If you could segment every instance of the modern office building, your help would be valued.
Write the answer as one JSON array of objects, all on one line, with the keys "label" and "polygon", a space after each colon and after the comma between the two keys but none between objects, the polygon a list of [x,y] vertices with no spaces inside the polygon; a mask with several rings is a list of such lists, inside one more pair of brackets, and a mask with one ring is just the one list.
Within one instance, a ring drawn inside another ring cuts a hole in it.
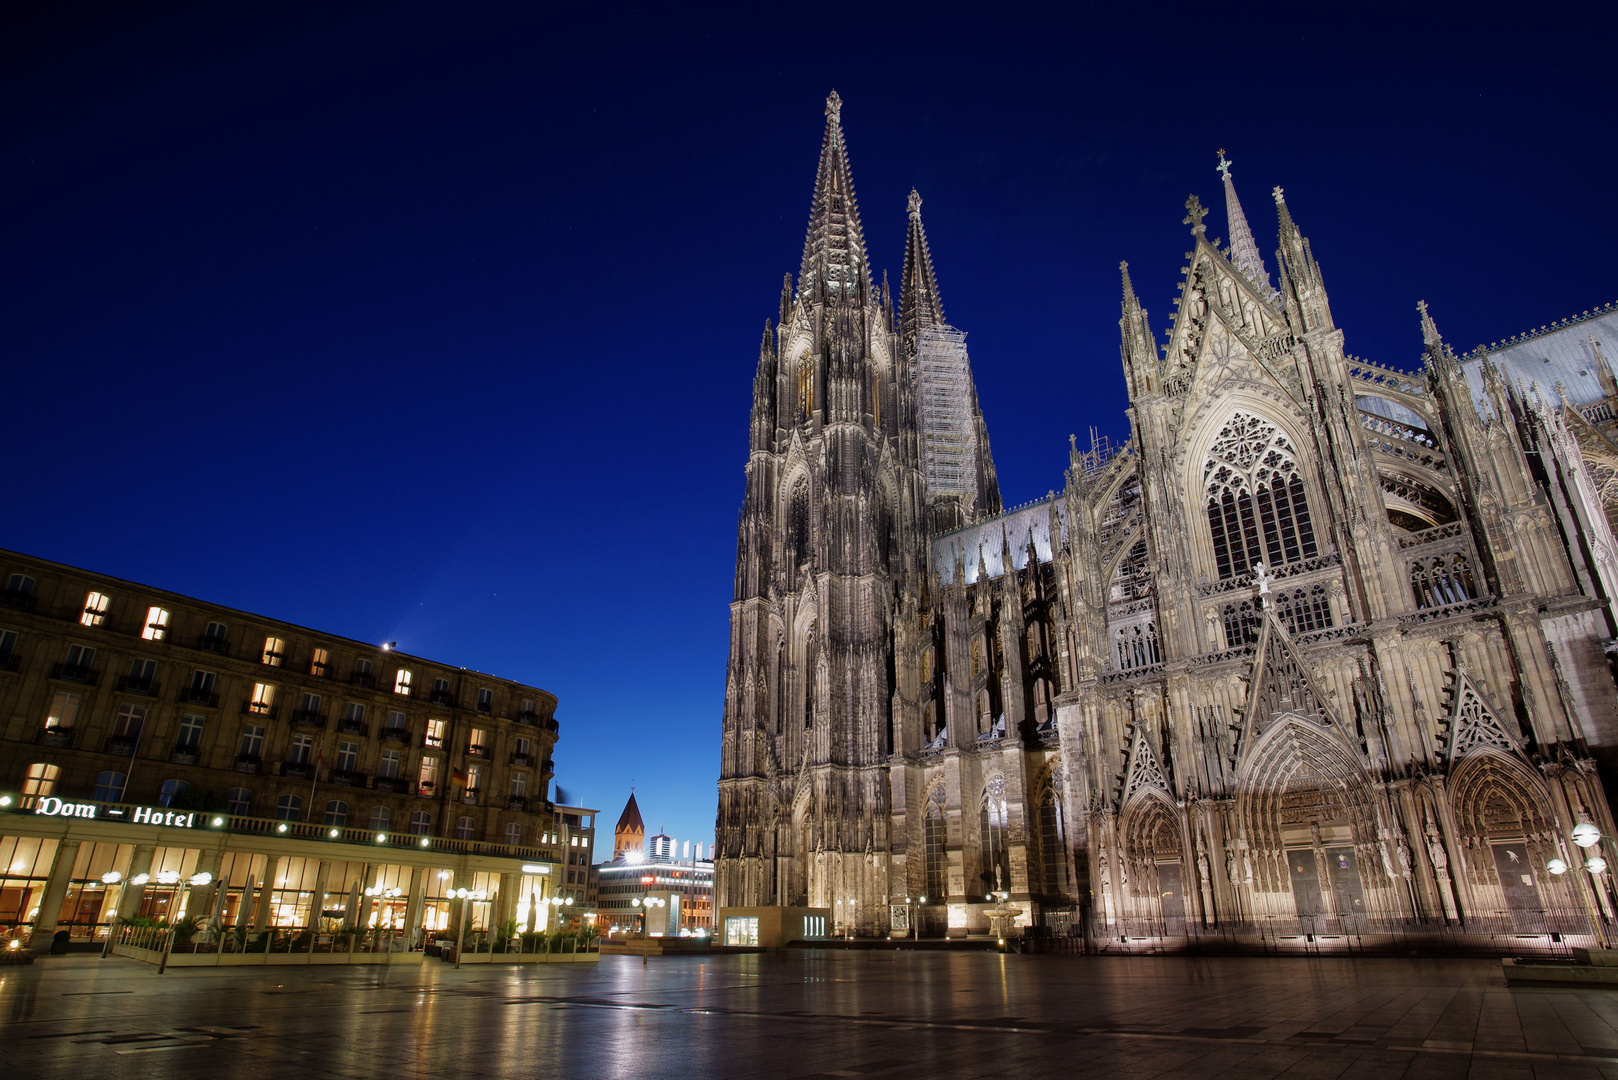
[{"label": "modern office building", "polygon": [[635,797],[632,792],[615,830],[614,858],[595,867],[597,926],[602,935],[637,933],[642,929],[641,919],[647,898],[663,901],[657,911],[662,917],[662,925],[647,925],[648,932],[655,934],[710,934],[714,924],[712,858],[702,859],[703,845],[686,843],[685,858],[675,840],[661,831],[648,839]]},{"label": "modern office building", "polygon": [[541,901],[589,862],[582,811],[554,809],[547,800],[557,728],[555,696],[534,687],[12,552],[0,552],[0,928],[38,940],[60,927],[85,938],[102,931],[113,917],[207,915],[230,927],[247,918],[256,929],[307,927],[324,917],[417,930],[449,926],[452,889],[483,893],[469,912],[470,925],[543,924]]}]

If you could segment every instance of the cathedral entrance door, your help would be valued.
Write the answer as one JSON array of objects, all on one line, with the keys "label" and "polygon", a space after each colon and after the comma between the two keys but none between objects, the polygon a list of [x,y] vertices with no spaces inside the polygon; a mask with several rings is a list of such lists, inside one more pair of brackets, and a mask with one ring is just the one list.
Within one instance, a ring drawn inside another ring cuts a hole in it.
[{"label": "cathedral entrance door", "polygon": [[1519,932],[1535,932],[1544,930],[1543,906],[1525,842],[1494,842],[1491,847],[1513,929]]},{"label": "cathedral entrance door", "polygon": [[1335,911],[1345,931],[1361,929],[1365,911],[1364,896],[1354,848],[1345,846],[1325,849]]},{"label": "cathedral entrance door", "polygon": [[1183,929],[1186,912],[1183,895],[1182,868],[1179,860],[1156,863],[1161,912],[1171,934],[1177,934]]},{"label": "cathedral entrance door", "polygon": [[1314,932],[1315,923],[1323,912],[1320,882],[1314,850],[1310,848],[1293,848],[1286,851],[1289,873],[1296,911],[1304,932]]}]

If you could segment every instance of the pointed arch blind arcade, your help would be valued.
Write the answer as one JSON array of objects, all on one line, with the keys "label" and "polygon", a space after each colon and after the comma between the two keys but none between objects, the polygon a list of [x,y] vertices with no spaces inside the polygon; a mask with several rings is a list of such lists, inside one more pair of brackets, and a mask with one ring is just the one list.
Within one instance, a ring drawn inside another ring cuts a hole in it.
[{"label": "pointed arch blind arcade", "polygon": [[1276,566],[1315,557],[1317,550],[1303,483],[1296,462],[1296,452],[1282,431],[1261,417],[1237,411],[1215,438],[1203,466],[1208,515],[1219,577],[1225,580],[1244,573],[1257,561]]}]

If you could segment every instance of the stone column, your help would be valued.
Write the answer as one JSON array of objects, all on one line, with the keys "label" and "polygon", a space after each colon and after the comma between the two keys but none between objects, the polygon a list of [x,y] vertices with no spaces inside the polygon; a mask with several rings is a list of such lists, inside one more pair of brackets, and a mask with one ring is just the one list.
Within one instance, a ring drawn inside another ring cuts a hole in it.
[{"label": "stone column", "polygon": [[266,857],[262,881],[253,913],[252,930],[256,933],[264,932],[268,927],[273,892],[276,886],[276,876],[279,860],[279,856],[271,855]]},{"label": "stone column", "polygon": [[205,921],[211,916],[212,902],[217,886],[217,879],[220,862],[219,852],[205,850],[200,852],[193,874],[207,873],[211,876],[207,885],[192,885],[188,888],[184,911],[187,916],[197,916]]},{"label": "stone column", "polygon": [[55,855],[43,897],[38,909],[38,915],[33,923],[27,947],[37,954],[48,950],[58,923],[60,911],[70,884],[71,873],[81,845],[81,841],[64,839],[58,842]]},{"label": "stone column", "polygon": [[310,933],[310,945],[309,952],[313,951],[315,940],[318,936],[321,914],[323,910],[330,867],[330,861],[322,859],[318,864],[317,873],[312,892],[309,929]]},{"label": "stone column", "polygon": [[514,919],[519,887],[519,875],[512,873],[501,873],[499,880],[499,890],[496,907],[495,922],[497,929],[504,926],[507,921]]},{"label": "stone column", "polygon": [[138,911],[140,902],[144,894],[145,885],[134,885],[131,879],[149,873],[154,850],[154,845],[137,845],[133,850],[131,860],[124,881],[124,887],[119,897],[117,914],[120,921],[126,922],[133,918]]}]

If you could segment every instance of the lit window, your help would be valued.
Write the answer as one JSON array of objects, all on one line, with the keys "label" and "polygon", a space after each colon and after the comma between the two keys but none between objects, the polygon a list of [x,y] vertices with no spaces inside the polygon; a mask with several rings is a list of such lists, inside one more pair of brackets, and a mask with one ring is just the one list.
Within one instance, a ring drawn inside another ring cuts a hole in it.
[{"label": "lit window", "polygon": [[429,835],[432,829],[433,819],[431,813],[424,811],[415,811],[411,816],[409,830],[412,835]]},{"label": "lit window", "polygon": [[353,773],[357,768],[357,761],[358,747],[356,743],[350,742],[341,742],[339,746],[336,762],[338,772]]},{"label": "lit window", "polygon": [[456,838],[460,840],[470,840],[475,839],[475,829],[474,818],[463,816],[458,818],[456,829]]},{"label": "lit window", "polygon": [[439,719],[429,719],[426,724],[424,743],[430,747],[443,747],[447,726],[447,722]]},{"label": "lit window", "polygon": [[480,688],[478,692],[478,703],[477,708],[480,713],[488,714],[492,712],[493,696],[492,690],[484,688]]},{"label": "lit window", "polygon": [[29,766],[22,788],[22,807],[31,808],[37,798],[47,797],[53,794],[60,771],[58,766],[46,763],[36,763]]},{"label": "lit window", "polygon": [[95,801],[110,802],[116,802],[122,799],[127,779],[126,773],[111,770],[99,772],[92,797]]},{"label": "lit window", "polygon": [[372,832],[385,832],[390,828],[391,820],[391,809],[386,806],[376,806],[371,809],[368,826]]},{"label": "lit window", "polygon": [[324,822],[326,826],[342,827],[346,825],[346,821],[348,810],[348,804],[342,800],[329,800],[325,807]]},{"label": "lit window", "polygon": [[189,785],[184,781],[177,779],[164,780],[160,788],[159,803],[165,807],[172,806],[175,798],[187,790]]},{"label": "lit window", "polygon": [[284,794],[279,797],[277,804],[277,818],[284,821],[301,821],[301,798],[294,794]]},{"label": "lit window", "polygon": [[238,815],[246,815],[250,813],[253,795],[249,789],[238,787],[229,789],[227,797],[230,813]]},{"label": "lit window", "polygon": [[248,710],[253,713],[260,714],[269,714],[273,708],[276,688],[272,684],[255,683],[252,695],[249,701]]},{"label": "lit window", "polygon": [[184,714],[180,725],[176,747],[182,750],[195,751],[199,746],[205,723],[204,717],[194,714]]},{"label": "lit window", "polygon": [[405,696],[409,696],[411,689],[412,673],[407,669],[399,669],[396,676],[395,693]]},{"label": "lit window", "polygon": [[120,706],[116,715],[113,733],[113,738],[130,740],[138,738],[141,732],[146,715],[146,706],[125,703]]},{"label": "lit window", "polygon": [[238,756],[245,759],[258,759],[261,755],[266,729],[261,726],[247,726],[242,730],[238,746]]},{"label": "lit window", "polygon": [[522,825],[518,822],[511,822],[506,824],[505,829],[505,844],[512,846],[520,846],[522,841]]},{"label": "lit window", "polygon": [[285,653],[285,643],[283,639],[273,636],[268,636],[265,641],[261,658],[263,664],[276,667],[281,667]]},{"label": "lit window", "polygon": [[377,774],[379,778],[396,778],[399,774],[401,755],[399,749],[384,749],[381,753],[378,764]]},{"label": "lit window", "polygon": [[50,708],[45,721],[45,727],[49,729],[70,730],[74,727],[82,701],[81,695],[56,691],[53,696]]},{"label": "lit window", "polygon": [[480,728],[472,728],[469,737],[469,748],[475,753],[480,752],[486,754],[490,745],[489,730]]},{"label": "lit window", "polygon": [[469,799],[474,798],[481,790],[485,767],[480,764],[468,764],[466,770],[466,794]]},{"label": "lit window", "polygon": [[439,763],[437,757],[423,757],[421,761],[418,781],[423,794],[431,795],[436,785],[439,768]]},{"label": "lit window", "polygon": [[329,671],[329,650],[317,647],[312,650],[310,665],[310,674],[324,677]]},{"label": "lit window", "polygon": [[167,630],[170,618],[170,612],[156,606],[149,608],[142,632],[143,639],[153,641],[162,641],[166,639]]},{"label": "lit window", "polygon": [[104,625],[110,599],[104,594],[92,591],[87,595],[84,609],[80,619],[80,624],[89,627],[98,627]]},{"label": "lit window", "polygon": [[313,744],[313,736],[306,734],[300,734],[293,737],[289,748],[288,761],[293,764],[307,764],[312,756]]}]

